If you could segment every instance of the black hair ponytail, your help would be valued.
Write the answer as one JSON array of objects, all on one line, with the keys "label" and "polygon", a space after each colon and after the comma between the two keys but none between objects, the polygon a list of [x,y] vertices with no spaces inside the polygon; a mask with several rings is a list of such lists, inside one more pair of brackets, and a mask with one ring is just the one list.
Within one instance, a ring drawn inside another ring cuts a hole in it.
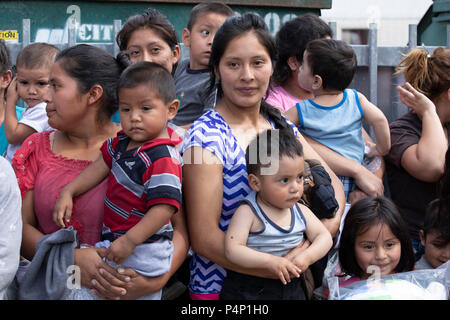
[{"label": "black hair ponytail", "polygon": [[274,123],[276,128],[280,130],[284,130],[289,131],[293,133],[293,131],[292,127],[288,124],[286,120],[282,115],[279,109],[278,109],[274,107],[268,103],[263,99],[261,102],[260,111],[261,115],[262,115],[267,119],[273,122]]}]

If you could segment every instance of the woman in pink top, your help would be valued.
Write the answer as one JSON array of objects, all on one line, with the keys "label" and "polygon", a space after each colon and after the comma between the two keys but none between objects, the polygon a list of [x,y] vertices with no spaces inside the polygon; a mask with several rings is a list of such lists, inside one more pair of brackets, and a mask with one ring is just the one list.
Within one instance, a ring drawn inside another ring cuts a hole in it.
[{"label": "woman in pink top", "polygon": [[[50,132],[33,134],[23,144],[13,159],[13,165],[22,194],[22,215],[23,219],[22,256],[32,261],[36,245],[43,236],[58,230],[52,219],[53,207],[61,189],[67,183],[100,155],[100,147],[107,138],[115,137],[121,126],[109,120],[117,108],[116,87],[122,68],[112,56],[103,50],[89,45],[78,45],[60,52],[51,70],[50,89],[46,97],[49,124],[56,130]],[[104,298],[115,299],[123,298],[134,299],[160,289],[164,284],[160,277],[153,278],[141,276],[131,269],[124,269],[122,273],[102,261],[103,249],[89,248],[76,248],[74,252],[74,264],[81,268],[81,285],[94,290],[97,295]],[[103,202],[107,181],[107,180],[75,199],[71,224],[78,232],[79,244],[92,245],[99,241],[103,220]]]},{"label": "woman in pink top", "polygon": [[[298,111],[295,107],[296,103],[302,100],[313,98],[313,94],[300,86],[298,80],[300,68],[303,62],[303,56],[308,42],[316,39],[332,37],[332,31],[328,24],[314,14],[309,13],[297,17],[285,23],[278,32],[275,39],[278,51],[277,60],[272,79],[275,85],[269,91],[266,102],[281,110],[284,114],[294,125],[299,126],[300,122]],[[358,187],[350,193],[348,203],[355,203],[359,200],[368,196],[384,195],[384,190],[382,178],[385,171],[384,159],[378,157],[380,164],[373,173],[359,163],[344,157],[305,135],[305,139],[324,160],[337,175],[351,177]],[[363,128],[364,142],[370,145],[374,142]]]},{"label": "woman in pink top", "polygon": [[270,89],[266,101],[283,112],[287,111],[294,106],[298,102],[302,100],[312,98],[312,94],[298,85],[298,75],[300,66],[303,60],[303,56],[306,46],[309,41],[321,38],[332,38],[332,30],[324,21],[314,14],[309,13],[297,17],[285,23],[279,30],[276,35],[276,44],[278,51],[277,61],[274,68],[273,81],[275,86]]}]

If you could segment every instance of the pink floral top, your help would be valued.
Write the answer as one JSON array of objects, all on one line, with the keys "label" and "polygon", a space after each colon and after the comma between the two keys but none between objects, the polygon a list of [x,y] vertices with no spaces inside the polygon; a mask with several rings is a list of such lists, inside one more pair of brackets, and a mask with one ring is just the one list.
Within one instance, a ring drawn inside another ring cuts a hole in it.
[{"label": "pink floral top", "polygon": [[[53,221],[52,214],[55,202],[62,188],[92,162],[90,161],[70,159],[54,154],[50,146],[50,132],[34,133],[23,142],[22,146],[16,153],[12,162],[23,198],[28,190],[34,190],[34,210],[37,222],[37,228],[46,235],[56,231],[60,228]],[[86,244],[93,245],[100,240],[101,231],[103,222],[104,199],[108,179],[105,179],[102,183],[85,193],[75,198],[70,224],[78,231],[79,244]]]}]

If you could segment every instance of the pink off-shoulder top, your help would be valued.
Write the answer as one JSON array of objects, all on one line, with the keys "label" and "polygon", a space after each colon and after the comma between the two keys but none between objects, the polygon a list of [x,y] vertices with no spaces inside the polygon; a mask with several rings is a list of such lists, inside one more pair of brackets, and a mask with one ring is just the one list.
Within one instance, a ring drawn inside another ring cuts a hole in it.
[{"label": "pink off-shoulder top", "polygon": [[[71,159],[56,155],[52,151],[50,145],[50,132],[34,133],[23,142],[22,146],[16,153],[12,162],[23,198],[28,190],[34,190],[34,210],[39,230],[45,234],[56,232],[59,228],[53,221],[52,214],[55,202],[62,188],[92,162],[90,161]],[[78,232],[79,244],[94,245],[100,238],[103,221],[104,199],[108,178],[86,193],[74,198],[72,217],[70,223]]]}]

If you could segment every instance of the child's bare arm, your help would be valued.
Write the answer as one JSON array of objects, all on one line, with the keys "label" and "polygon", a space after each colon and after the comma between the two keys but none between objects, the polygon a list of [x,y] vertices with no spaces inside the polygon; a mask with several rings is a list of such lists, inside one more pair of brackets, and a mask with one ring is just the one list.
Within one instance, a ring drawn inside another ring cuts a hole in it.
[{"label": "child's bare arm", "polygon": [[284,284],[290,282],[291,274],[297,277],[299,277],[302,271],[298,268],[287,258],[275,256],[270,254],[256,251],[246,246],[248,235],[251,229],[252,224],[255,217],[250,208],[246,205],[241,205],[235,212],[230,222],[225,239],[225,256],[232,262],[245,268],[257,268],[263,266],[277,275]]},{"label": "child's bare arm", "polygon": [[24,140],[32,134],[36,132],[33,128],[27,125],[20,123],[17,118],[16,109],[16,105],[19,99],[17,91],[17,81],[15,77],[8,88],[7,92],[7,96],[5,112],[5,118],[4,125],[5,133],[8,143],[16,145],[23,143]]},{"label": "child's bare arm", "polygon": [[362,110],[363,110],[363,117],[373,128],[376,140],[375,150],[371,150],[368,157],[377,156],[375,155],[384,156],[389,152],[391,144],[390,137],[390,133],[389,124],[384,114],[378,107],[373,104],[362,94],[358,92],[358,95]]},{"label": "child's bare arm", "polygon": [[112,243],[108,250],[107,259],[118,264],[122,263],[132,252],[136,246],[142,243],[154,234],[166,224],[172,217],[172,216],[177,210],[174,206],[166,204],[159,204],[151,207],[142,219],[122,236]]},{"label": "child's bare arm", "polygon": [[306,221],[306,228],[305,232],[307,237],[311,244],[308,248],[297,255],[294,259],[294,264],[302,270],[306,270],[309,266],[323,257],[328,253],[331,248],[333,243],[331,235],[319,219],[312,213],[310,209],[303,205],[299,205],[301,209]]},{"label": "child's bare arm", "polygon": [[62,189],[55,204],[53,212],[53,218],[56,224],[61,227],[65,226],[64,220],[69,221],[72,213],[73,202],[73,198],[88,191],[92,188],[97,185],[107,177],[110,171],[110,169],[104,161],[101,154],[98,158]]}]

